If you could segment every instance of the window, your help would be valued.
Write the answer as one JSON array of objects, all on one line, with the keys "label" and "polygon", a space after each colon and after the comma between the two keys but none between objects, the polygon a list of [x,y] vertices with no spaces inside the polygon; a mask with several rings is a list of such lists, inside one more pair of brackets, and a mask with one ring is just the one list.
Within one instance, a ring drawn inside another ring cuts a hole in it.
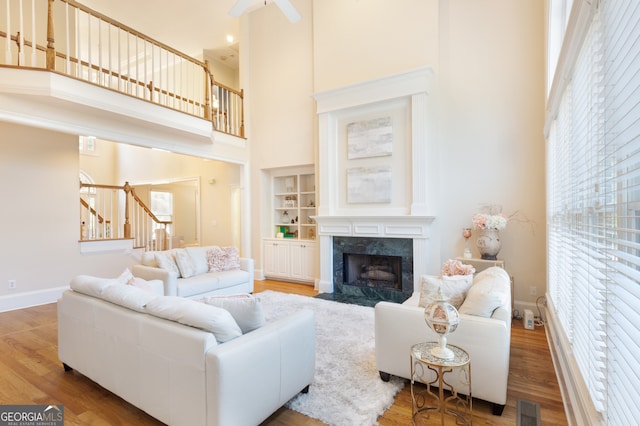
[{"label": "window", "polygon": [[[158,220],[164,222],[171,222],[173,219],[173,193],[165,191],[156,191],[152,190],[150,193],[150,206],[151,210]],[[158,229],[163,229],[170,235],[170,229],[165,229],[165,225],[152,222],[152,229],[154,230],[153,239],[156,239],[157,232],[154,232]]]},{"label": "window", "polygon": [[571,347],[570,352],[588,389],[590,399],[606,425],[622,425],[635,424],[640,415],[637,399],[640,386],[640,373],[637,368],[640,361],[640,160],[640,29],[640,3],[635,0],[606,0],[590,3],[579,1],[594,11],[581,38],[571,41],[578,50],[568,82],[559,88],[557,107],[548,123],[547,155],[548,287],[550,307]]},{"label": "window", "polygon": [[[80,187],[80,194],[81,204],[80,213],[80,219],[81,223],[80,228],[80,239],[83,240],[95,238],[96,232],[96,221],[95,215],[90,214],[91,209],[95,211],[96,205],[96,187]],[[93,178],[83,171],[79,171],[79,179],[82,184],[94,184]],[[84,201],[86,207],[82,205]]]},{"label": "window", "polygon": [[79,136],[79,152],[82,154],[86,154],[95,155],[96,151],[96,138],[92,136]]}]

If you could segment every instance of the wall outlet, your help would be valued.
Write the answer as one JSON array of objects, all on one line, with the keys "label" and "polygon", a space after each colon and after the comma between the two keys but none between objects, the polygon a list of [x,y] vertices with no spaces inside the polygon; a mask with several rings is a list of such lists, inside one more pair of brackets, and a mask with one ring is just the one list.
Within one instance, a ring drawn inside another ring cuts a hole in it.
[{"label": "wall outlet", "polygon": [[8,280],[8,289],[13,290],[17,288],[17,284],[16,280]]},{"label": "wall outlet", "polygon": [[535,286],[531,286],[530,289],[530,295],[532,296],[536,296],[537,294],[537,287]]}]

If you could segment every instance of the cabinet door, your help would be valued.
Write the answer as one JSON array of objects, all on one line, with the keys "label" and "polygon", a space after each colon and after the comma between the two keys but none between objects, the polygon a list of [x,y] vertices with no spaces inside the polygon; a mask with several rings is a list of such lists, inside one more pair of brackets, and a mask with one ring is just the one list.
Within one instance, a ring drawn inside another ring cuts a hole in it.
[{"label": "cabinet door", "polygon": [[292,280],[293,279],[308,281],[314,281],[316,277],[316,247],[315,243],[307,242],[301,242],[291,243],[290,250],[291,268],[290,272]]},{"label": "cabinet door", "polygon": [[289,277],[289,248],[287,242],[265,241],[264,244],[264,275],[272,277]]}]

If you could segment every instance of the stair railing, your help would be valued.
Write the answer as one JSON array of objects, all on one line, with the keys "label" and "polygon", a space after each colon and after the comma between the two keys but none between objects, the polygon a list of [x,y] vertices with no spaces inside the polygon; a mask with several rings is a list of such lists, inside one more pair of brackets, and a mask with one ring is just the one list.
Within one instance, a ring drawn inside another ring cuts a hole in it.
[{"label": "stair railing", "polygon": [[159,219],[136,193],[134,188],[128,182],[121,186],[80,183],[80,241],[97,241],[115,239],[132,239],[134,248],[143,248],[147,250],[166,250],[171,248],[171,221],[164,221]]}]

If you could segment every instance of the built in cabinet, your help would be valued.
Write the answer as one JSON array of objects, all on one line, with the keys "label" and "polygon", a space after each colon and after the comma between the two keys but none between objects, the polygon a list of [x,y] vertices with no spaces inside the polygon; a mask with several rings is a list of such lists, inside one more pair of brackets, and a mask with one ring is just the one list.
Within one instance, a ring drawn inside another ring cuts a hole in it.
[{"label": "built in cabinet", "polygon": [[264,239],[263,255],[264,253],[263,261],[264,275],[269,278],[276,278],[304,282],[314,282],[317,276],[317,261],[318,251],[316,242],[308,240],[290,241],[283,238],[273,239]]},{"label": "built in cabinet", "polygon": [[273,235],[283,234],[281,237],[304,240],[314,240],[316,235],[316,224],[312,218],[316,213],[315,175],[311,173],[299,173],[273,177]]},{"label": "built in cabinet", "polygon": [[263,240],[264,275],[269,278],[275,278],[306,282],[314,282],[317,277],[318,251],[316,240],[317,231],[316,224],[312,217],[316,215],[315,174],[311,171],[293,170],[289,172],[280,170],[271,176],[272,210],[271,230],[272,234]]}]

